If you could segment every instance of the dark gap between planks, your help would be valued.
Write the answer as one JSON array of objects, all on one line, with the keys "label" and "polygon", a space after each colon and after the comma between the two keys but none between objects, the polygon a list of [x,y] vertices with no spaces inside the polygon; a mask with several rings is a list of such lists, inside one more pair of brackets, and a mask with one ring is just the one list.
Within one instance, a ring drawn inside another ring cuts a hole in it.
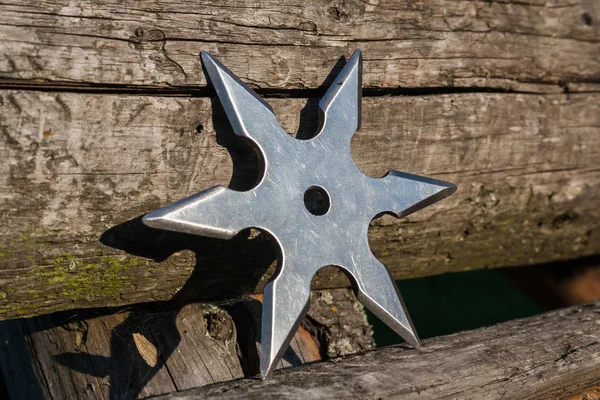
[{"label": "dark gap between planks", "polygon": [[[114,94],[177,97],[212,97],[216,95],[212,87],[154,87],[107,84],[98,85],[92,84],[76,85],[67,83],[45,84],[34,84],[0,80],[0,90],[15,90],[49,92],[60,92],[98,94]],[[437,87],[420,87],[370,88],[363,89],[363,97],[410,96],[426,96],[471,93],[502,93],[525,94],[545,94],[537,92],[489,87],[457,87],[441,86]],[[252,88],[257,93],[264,98],[319,98],[324,95],[329,85],[323,84],[318,88],[296,89],[270,89]],[[565,84],[546,84],[550,87],[559,86],[564,93],[570,92]],[[584,82],[588,84],[597,82]]]}]

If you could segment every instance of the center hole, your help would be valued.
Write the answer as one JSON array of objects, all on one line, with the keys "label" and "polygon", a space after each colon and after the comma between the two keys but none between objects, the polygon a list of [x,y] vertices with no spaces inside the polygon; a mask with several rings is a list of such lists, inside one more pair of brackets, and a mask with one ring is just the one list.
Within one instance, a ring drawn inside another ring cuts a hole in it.
[{"label": "center hole", "polygon": [[312,186],[308,188],[304,194],[304,203],[306,208],[310,213],[314,215],[319,216],[326,214],[329,210],[330,206],[330,200],[329,196],[327,192],[324,188],[317,186]]}]

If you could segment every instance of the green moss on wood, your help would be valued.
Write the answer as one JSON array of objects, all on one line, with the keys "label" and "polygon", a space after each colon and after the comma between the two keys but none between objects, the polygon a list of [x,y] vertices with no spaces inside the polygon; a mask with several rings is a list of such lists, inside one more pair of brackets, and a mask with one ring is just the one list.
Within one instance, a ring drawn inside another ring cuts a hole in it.
[{"label": "green moss on wood", "polygon": [[16,241],[19,242],[26,242],[32,239],[33,238],[37,239],[38,238],[44,238],[52,236],[53,234],[43,229],[38,227],[33,227],[35,228],[25,229],[21,232]]},{"label": "green moss on wood", "polygon": [[2,259],[10,256],[12,252],[13,251],[2,249],[0,249],[0,260],[2,260]]},{"label": "green moss on wood", "polygon": [[62,255],[50,261],[51,267],[37,268],[28,273],[28,277],[37,276],[49,290],[44,297],[51,296],[53,287],[57,289],[60,296],[74,301],[96,300],[100,298],[111,299],[131,286],[131,278],[125,270],[137,268],[138,262],[137,258],[126,258],[122,260],[116,257],[106,256],[100,257],[97,262],[89,263],[82,261],[71,255]]}]

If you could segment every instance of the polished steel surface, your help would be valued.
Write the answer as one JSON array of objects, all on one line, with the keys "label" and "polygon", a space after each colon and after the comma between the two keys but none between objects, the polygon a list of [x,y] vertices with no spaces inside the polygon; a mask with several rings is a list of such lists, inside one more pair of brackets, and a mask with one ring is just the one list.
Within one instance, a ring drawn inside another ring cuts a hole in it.
[{"label": "polished steel surface", "polygon": [[308,308],[311,280],[316,271],[326,265],[337,265],[345,271],[353,283],[358,300],[409,343],[418,347],[419,340],[396,286],[385,267],[373,256],[368,243],[368,227],[372,218],[383,213],[403,217],[452,194],[457,188],[450,183],[392,170],[382,178],[376,179],[363,174],[353,162],[350,151],[351,137],[360,126],[362,57],[361,51],[357,49],[319,103],[321,114],[321,129],[315,137],[307,140],[298,140],[284,132],[269,105],[218,61],[205,51],[201,55],[204,67],[224,108],[235,133],[250,140],[264,163],[262,178],[253,189],[243,192],[217,186],[147,214],[142,220],[146,225],[156,228],[220,238],[230,238],[244,228],[253,227],[269,232],[279,246],[279,268],[275,278],[265,287],[263,309],[260,370],[263,378],[268,377],[283,354]]}]

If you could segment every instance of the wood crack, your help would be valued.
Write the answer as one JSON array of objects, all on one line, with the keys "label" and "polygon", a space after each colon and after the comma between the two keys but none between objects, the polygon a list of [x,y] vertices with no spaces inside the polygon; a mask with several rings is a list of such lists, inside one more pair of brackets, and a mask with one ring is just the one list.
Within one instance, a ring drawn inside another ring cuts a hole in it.
[{"label": "wood crack", "polygon": [[[50,92],[113,94],[123,94],[176,97],[211,97],[215,95],[212,88],[204,86],[193,87],[189,86],[138,86],[111,84],[98,84],[81,82],[80,84],[67,82],[44,82],[25,80],[4,79],[0,78],[0,90],[16,90]],[[385,88],[363,88],[363,97],[419,96],[476,93],[532,94],[533,95],[544,94],[544,92],[481,86],[472,87],[456,86],[445,86],[441,87],[407,87]],[[327,88],[285,89],[253,88],[259,95],[269,98],[309,98],[322,97]],[[525,83],[532,83],[545,86],[548,94],[555,94],[557,90],[567,92],[566,85],[579,82],[554,84],[531,81],[521,81]],[[584,93],[600,93],[600,88],[596,90],[585,90]],[[600,84],[600,81],[589,80],[584,83]]]}]

